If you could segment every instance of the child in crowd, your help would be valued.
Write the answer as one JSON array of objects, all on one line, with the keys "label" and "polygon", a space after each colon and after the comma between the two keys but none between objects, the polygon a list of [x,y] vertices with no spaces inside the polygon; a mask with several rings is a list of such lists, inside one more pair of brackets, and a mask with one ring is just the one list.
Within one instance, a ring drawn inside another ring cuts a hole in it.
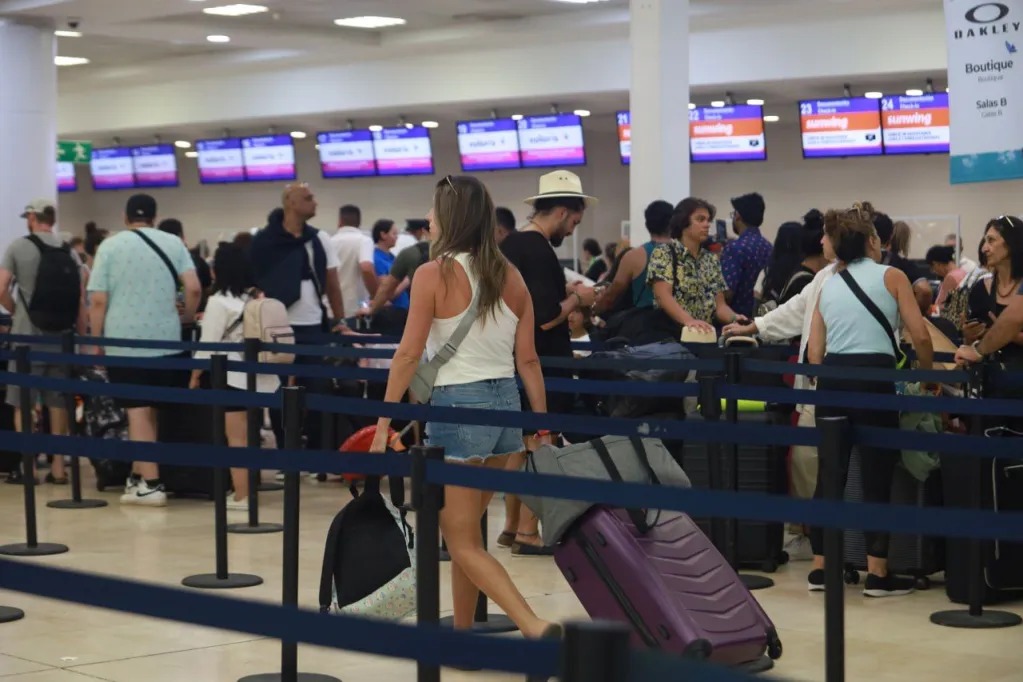
[{"label": "child in crowd", "polygon": [[[225,343],[240,344],[244,342],[242,318],[246,303],[256,294],[250,291],[253,281],[251,267],[245,250],[236,244],[221,243],[214,257],[213,269],[214,283],[201,325],[201,343]],[[225,410],[225,431],[229,447],[247,447],[247,415],[244,407],[228,406]],[[227,502],[227,509],[233,511],[248,511],[248,478],[246,469],[231,468],[231,476],[234,492]],[[279,381],[277,375],[261,374],[257,376],[257,392],[272,393],[278,389]],[[228,389],[234,391],[245,391],[247,387],[245,372],[228,372]],[[203,370],[193,370],[189,388],[196,389],[202,385]],[[193,355],[197,359],[209,360],[213,352],[198,351]],[[228,353],[228,361],[242,361],[243,357],[239,352]]]}]

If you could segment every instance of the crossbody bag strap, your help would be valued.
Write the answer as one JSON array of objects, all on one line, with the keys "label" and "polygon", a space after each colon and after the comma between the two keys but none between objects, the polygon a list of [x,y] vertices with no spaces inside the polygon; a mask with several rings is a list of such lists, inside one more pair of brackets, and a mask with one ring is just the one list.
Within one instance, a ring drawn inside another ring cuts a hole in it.
[{"label": "crossbody bag strap", "polygon": [[[594,439],[588,443],[593,447],[613,482],[620,483],[625,482],[619,470],[615,464],[606,445],[602,439]],[[645,510],[631,509],[626,509],[627,513],[641,535],[645,535],[649,532],[651,528],[646,519]]]},{"label": "crossbody bag strap", "polygon": [[322,301],[323,290],[317,274],[315,266],[314,249],[311,239],[305,243],[305,252],[306,250],[308,264],[312,275],[312,279],[318,299]]},{"label": "crossbody bag strap", "polygon": [[135,229],[130,231],[141,239],[157,254],[167,267],[172,277],[174,291],[177,291],[179,284],[179,277],[177,272],[169,258],[151,239],[139,230]]},{"label": "crossbody bag strap", "polygon": [[851,275],[847,269],[843,269],[839,274],[851,291],[861,303],[881,325],[892,344],[894,356],[894,361],[898,364],[902,355],[901,350],[895,338],[894,331],[890,323],[883,313],[878,307],[866,294]]},{"label": "crossbody bag strap", "polygon": [[449,339],[430,360],[427,364],[439,370],[451,360],[477,320],[479,304],[479,295],[477,290],[468,309]]}]

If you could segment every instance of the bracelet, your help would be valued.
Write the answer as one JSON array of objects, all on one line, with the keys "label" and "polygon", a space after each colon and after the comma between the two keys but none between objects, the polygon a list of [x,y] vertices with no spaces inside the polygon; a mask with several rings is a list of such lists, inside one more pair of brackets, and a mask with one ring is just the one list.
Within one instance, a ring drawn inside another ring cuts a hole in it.
[{"label": "bracelet", "polygon": [[981,343],[982,339],[974,342],[971,346],[976,353],[982,358],[986,356],[986,353],[982,352],[979,347],[980,343]]}]

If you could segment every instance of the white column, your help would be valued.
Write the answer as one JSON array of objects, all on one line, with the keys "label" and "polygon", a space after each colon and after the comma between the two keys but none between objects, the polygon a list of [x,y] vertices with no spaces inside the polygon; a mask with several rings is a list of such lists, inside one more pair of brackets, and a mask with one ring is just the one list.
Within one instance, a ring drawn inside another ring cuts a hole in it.
[{"label": "white column", "polygon": [[662,199],[675,204],[688,195],[690,190],[689,135],[689,0],[631,0],[631,93],[632,157],[630,171],[630,204],[631,242],[634,246],[649,240],[643,218],[644,209],[652,201]]},{"label": "white column", "polygon": [[26,24],[0,18],[0,252],[13,240],[25,233],[24,222],[18,219],[26,204],[36,198],[51,198],[56,202],[56,148],[57,78],[54,60],[56,44],[52,26]]}]

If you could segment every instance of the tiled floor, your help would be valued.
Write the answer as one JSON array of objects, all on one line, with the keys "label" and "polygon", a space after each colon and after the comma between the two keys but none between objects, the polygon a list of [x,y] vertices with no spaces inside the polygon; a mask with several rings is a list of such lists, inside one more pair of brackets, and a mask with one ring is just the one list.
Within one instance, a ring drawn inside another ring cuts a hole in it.
[{"label": "tiled floor", "polygon": [[[28,615],[23,621],[0,625],[0,679],[21,682],[126,682],[233,681],[245,675],[276,670],[280,652],[276,641],[50,601],[0,589],[0,604],[21,607]],[[903,598],[867,601],[852,586],[846,591],[848,675],[850,682],[901,682],[948,679],[1018,682],[1023,678],[1023,627],[996,631],[949,630],[929,624],[928,615],[949,605],[939,585],[934,590]],[[168,509],[127,509],[117,506],[115,494],[103,494],[112,504],[104,509],[73,511],[48,509],[44,502],[67,494],[67,488],[39,488],[39,540],[67,543],[72,550],[67,554],[31,560],[47,565],[125,576],[175,587],[185,575],[213,570],[212,507],[208,502],[172,500]],[[777,587],[757,594],[779,629],[786,651],[773,673],[784,680],[823,680],[823,597],[805,591],[805,564],[795,564],[776,573]],[[303,483],[300,601],[314,608],[324,536],[330,519],[349,497],[338,484]],[[550,559],[512,559],[505,549],[497,553],[535,609],[546,618],[580,618],[584,612]],[[393,682],[415,680],[414,664],[304,646],[300,651],[300,670],[333,674],[349,682]],[[266,584],[230,595],[277,602],[280,594],[281,534],[229,537],[232,570],[261,574]],[[22,541],[22,500],[20,487],[0,485],[0,543]],[[481,682],[522,678],[444,670],[444,680]],[[281,520],[281,493],[266,493],[266,520]],[[491,536],[499,532],[504,508],[498,501],[492,508]],[[442,609],[449,606],[446,564],[442,576]],[[1023,614],[1023,604],[1009,608]]]}]

